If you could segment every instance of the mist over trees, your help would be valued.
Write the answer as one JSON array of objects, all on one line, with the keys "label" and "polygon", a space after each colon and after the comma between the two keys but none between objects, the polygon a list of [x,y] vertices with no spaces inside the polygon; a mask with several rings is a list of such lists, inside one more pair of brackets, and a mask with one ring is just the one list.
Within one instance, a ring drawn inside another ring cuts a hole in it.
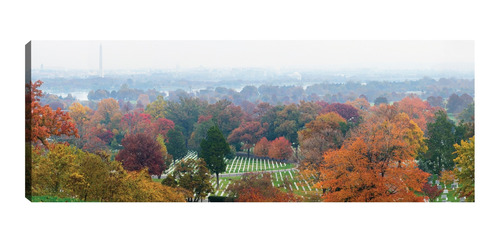
[{"label": "mist over trees", "polygon": [[[179,81],[184,89],[174,86],[164,89],[146,88],[154,83],[140,83],[130,79],[123,83],[117,81],[109,83],[112,89],[100,87],[88,91],[88,100],[78,100],[71,95],[64,97],[40,92],[41,82],[33,83],[32,88],[32,114],[37,114],[27,130],[36,152],[39,169],[35,191],[41,195],[71,196],[83,200],[124,201],[137,200],[152,201],[198,201],[220,189],[219,175],[225,172],[228,161],[234,158],[256,159],[291,164],[289,168],[318,192],[304,196],[305,201],[409,201],[440,200],[435,196],[442,192],[431,184],[432,175],[448,182],[465,175],[456,169],[458,163],[471,167],[467,162],[474,133],[474,81],[461,79],[424,79],[398,82],[380,81],[355,82],[351,80],[340,82],[320,82],[296,85],[285,82],[277,85],[240,82],[239,88],[231,86],[236,81],[226,80],[218,86],[186,90],[192,82],[187,80]],[[245,174],[232,186],[224,188],[239,201],[302,201],[293,194],[292,182],[286,180],[285,195],[273,189],[271,195],[263,191],[275,186],[276,181]],[[69,164],[75,153],[82,158],[82,172],[77,169],[60,172],[66,176],[58,179],[59,185],[52,184],[53,173],[44,166],[55,166],[47,161],[52,157],[64,164]],[[105,195],[99,183],[89,182],[93,176],[116,184],[112,195]],[[473,179],[460,195],[470,198],[473,194]],[[121,170],[119,178],[103,175]],[[165,178],[153,185],[151,175]],[[95,175],[88,171],[90,167],[100,168]],[[56,193],[60,185],[67,190],[64,194]],[[136,188],[129,192],[124,187]],[[194,155],[198,158],[188,161]]]}]

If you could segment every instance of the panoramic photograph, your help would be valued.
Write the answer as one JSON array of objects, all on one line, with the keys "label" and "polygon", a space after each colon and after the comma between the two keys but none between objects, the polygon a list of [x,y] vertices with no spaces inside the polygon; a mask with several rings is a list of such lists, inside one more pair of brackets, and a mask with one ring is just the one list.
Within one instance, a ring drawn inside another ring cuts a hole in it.
[{"label": "panoramic photograph", "polygon": [[26,43],[25,108],[25,197],[32,202],[308,202],[454,202],[475,202],[475,42],[460,40],[255,40],[214,40],[122,41],[100,40],[64,41],[35,40]]}]

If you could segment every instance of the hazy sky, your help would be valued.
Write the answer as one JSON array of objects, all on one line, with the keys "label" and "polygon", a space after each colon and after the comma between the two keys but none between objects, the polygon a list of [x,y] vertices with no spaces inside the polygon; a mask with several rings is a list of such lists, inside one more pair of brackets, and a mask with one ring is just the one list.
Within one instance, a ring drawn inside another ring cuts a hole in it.
[{"label": "hazy sky", "polygon": [[338,68],[409,68],[454,69],[473,68],[474,60],[474,41],[469,41],[32,41],[32,67],[38,69],[42,63],[47,68],[88,69],[97,70],[99,66],[99,43],[103,46],[103,69],[141,69],[145,68],[160,69],[177,67],[186,68],[202,66],[207,67],[275,67]]}]

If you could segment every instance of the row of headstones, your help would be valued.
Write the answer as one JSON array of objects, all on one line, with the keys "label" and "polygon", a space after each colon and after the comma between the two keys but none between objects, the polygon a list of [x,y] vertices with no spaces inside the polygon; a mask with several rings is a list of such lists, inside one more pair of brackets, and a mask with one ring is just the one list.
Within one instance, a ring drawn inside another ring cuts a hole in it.
[{"label": "row of headstones", "polygon": [[178,163],[183,160],[192,159],[197,159],[197,153],[193,151],[188,151],[188,153],[182,159],[178,159],[173,162],[173,163],[166,172],[167,175],[173,172],[173,171]]},{"label": "row of headstones", "polygon": [[[227,184],[220,186],[222,187],[218,189],[220,190],[215,191],[215,192],[213,195],[215,195],[216,197],[218,193],[219,195],[217,196],[221,196],[223,196],[228,187],[230,183],[230,181],[228,181]],[[213,180],[211,184],[214,189],[216,189],[216,180]],[[210,193],[209,192],[208,196],[211,196],[213,194]],[[222,188],[222,192],[221,190]]]},{"label": "row of headstones", "polygon": [[264,160],[252,158],[248,159],[243,157],[236,157],[230,162],[232,163],[227,165],[227,167],[229,167],[226,173],[234,173],[252,171],[258,171],[258,166],[260,166],[260,168],[264,168],[264,170],[271,169],[276,169],[280,167],[284,167],[286,165],[283,163],[268,160]]},{"label": "row of headstones", "polygon": [[[279,181],[281,177],[281,181],[284,181],[283,176],[281,172],[282,171],[275,173],[276,179],[276,181]],[[300,181],[304,181],[307,186],[309,190],[309,191],[313,191],[312,190],[309,184],[306,179],[302,177],[302,179],[299,178]],[[303,191],[307,193],[307,191],[305,187],[303,182],[301,185]],[[294,185],[297,190],[300,190],[298,186],[297,185],[296,181],[293,181]],[[288,172],[292,180],[294,180],[293,174],[292,174],[290,170]],[[274,181],[272,181],[274,187]],[[317,187],[316,190],[317,191],[318,191]],[[275,185],[278,186],[280,185]],[[278,175],[279,173],[279,177]],[[286,175],[286,172],[285,173]],[[272,174],[271,175],[272,177]]]}]

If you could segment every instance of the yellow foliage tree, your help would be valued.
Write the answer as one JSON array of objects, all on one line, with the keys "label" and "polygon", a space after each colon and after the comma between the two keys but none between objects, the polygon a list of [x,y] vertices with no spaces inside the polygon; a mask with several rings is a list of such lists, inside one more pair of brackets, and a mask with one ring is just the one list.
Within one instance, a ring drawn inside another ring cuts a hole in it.
[{"label": "yellow foliage tree", "polygon": [[471,202],[475,202],[475,135],[467,142],[462,140],[460,145],[456,144],[454,146],[456,150],[457,158],[453,159],[456,164],[454,172],[456,176],[459,181],[459,187],[457,191],[461,197],[466,197],[466,201]]}]

